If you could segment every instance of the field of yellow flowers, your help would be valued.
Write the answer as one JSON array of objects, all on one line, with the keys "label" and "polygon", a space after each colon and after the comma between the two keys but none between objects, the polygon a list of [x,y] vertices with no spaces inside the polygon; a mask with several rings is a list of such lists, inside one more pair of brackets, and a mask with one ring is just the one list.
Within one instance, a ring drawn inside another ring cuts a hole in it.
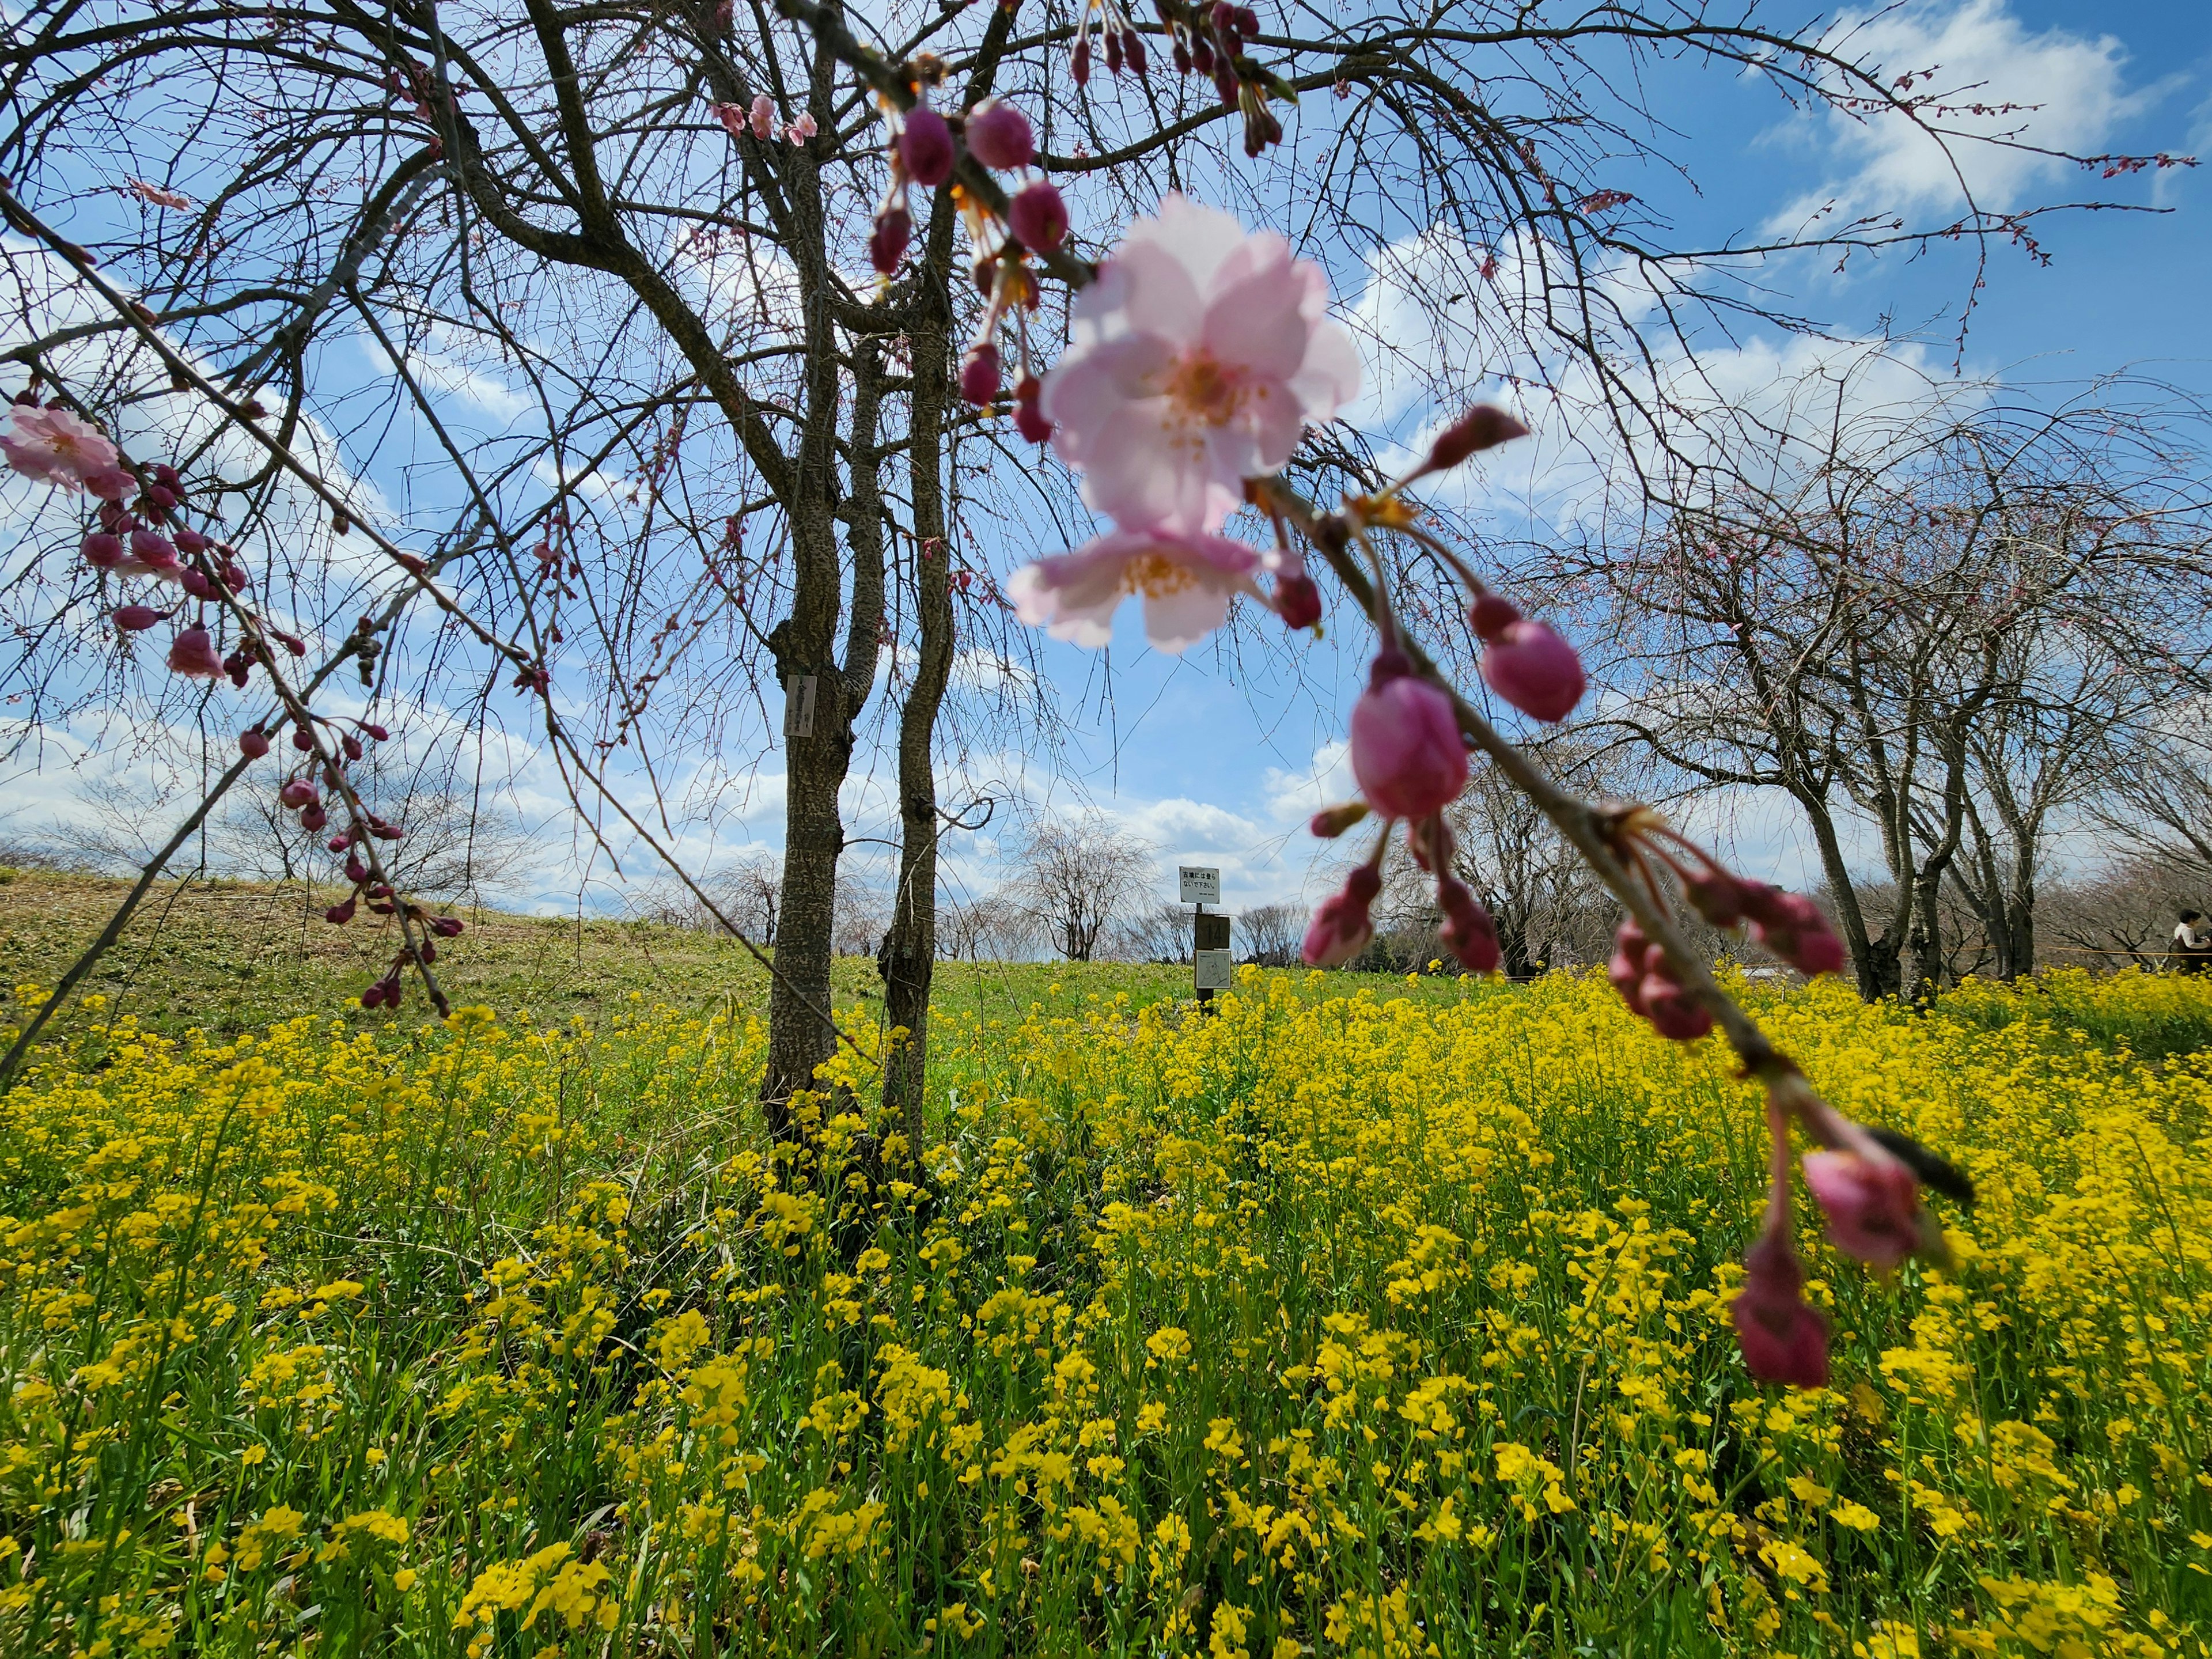
[{"label": "field of yellow flowers", "polygon": [[939,1131],[918,1170],[867,1133],[868,1067],[842,1060],[803,1154],[767,1144],[752,1104],[764,1033],[748,1017],[634,1008],[596,1030],[469,1009],[441,1029],[377,1035],[306,1017],[218,1046],[90,1021],[0,1109],[0,1652],[441,1655],[1199,1653],[1226,1659],[1513,1654],[2169,1655],[2212,1651],[2212,1061],[2171,1034],[2212,1027],[2207,981],[2055,975],[2032,990],[1968,987],[1924,1015],[1866,1007],[1837,987],[1748,994],[1838,1106],[1946,1150],[1981,1189],[1972,1212],[1949,1212],[1956,1276],[1910,1266],[1890,1285],[1804,1237],[1837,1334],[1832,1389],[1791,1395],[1747,1377],[1725,1307],[1765,1193],[1760,1109],[1718,1048],[1653,1038],[1601,981],[1425,988],[1251,970],[1211,1019],[1100,992],[1003,1020],[945,1007],[933,1034]]}]

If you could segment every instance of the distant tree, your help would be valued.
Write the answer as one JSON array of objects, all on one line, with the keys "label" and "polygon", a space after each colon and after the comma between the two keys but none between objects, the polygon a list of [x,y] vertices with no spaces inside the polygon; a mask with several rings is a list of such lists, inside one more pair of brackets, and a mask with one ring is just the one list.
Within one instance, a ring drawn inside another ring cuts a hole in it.
[{"label": "distant tree", "polygon": [[2203,733],[2204,707],[2200,702],[2171,711],[2177,727],[2185,715],[2191,722],[2187,729],[2154,729],[2113,756],[2107,791],[2097,801],[2094,817],[2128,847],[2157,864],[2197,872],[2199,878],[2212,874],[2212,743]]},{"label": "distant tree", "polygon": [[1091,961],[1107,926],[1122,914],[1152,873],[1157,851],[1148,842],[1131,836],[1094,811],[1073,821],[1042,817],[1032,831],[1022,855],[1025,869],[1023,883],[1030,907],[1054,950],[1071,961]]},{"label": "distant tree", "polygon": [[1264,967],[1288,967],[1298,963],[1309,911],[1302,905],[1279,902],[1254,908],[1238,917],[1236,927],[1243,945],[1245,959]]},{"label": "distant tree", "polygon": [[2049,965],[2075,965],[2105,970],[2132,965],[2157,969],[2167,964],[2167,946],[2181,908],[2212,911],[2212,869],[2192,860],[2168,859],[2152,853],[2124,854],[2083,878],[2058,884],[2045,897],[2048,931],[2065,944],[2046,952]]},{"label": "distant tree", "polygon": [[[1455,870],[1491,912],[1498,934],[1503,971],[1514,980],[1526,980],[1555,964],[1562,951],[1571,950],[1580,961],[1602,960],[1611,949],[1610,934],[1619,918],[1619,906],[1575,849],[1536,805],[1492,769],[1482,768],[1446,815],[1455,840]],[[1589,794],[1625,793],[1588,740],[1564,733],[1531,745],[1553,771]],[[1619,757],[1612,757],[1612,771],[1620,770]]]},{"label": "distant tree", "polygon": [[1036,916],[1021,896],[994,891],[963,902],[939,900],[937,941],[940,955],[959,961],[1015,961],[1027,959],[1036,949],[1040,933]]},{"label": "distant tree", "polygon": [[1191,959],[1194,930],[1193,910],[1179,904],[1163,902],[1136,913],[1114,927],[1109,953],[1118,959],[1159,963],[1188,963]]},{"label": "distant tree", "polygon": [[[764,854],[748,859],[720,874],[711,886],[719,907],[734,926],[764,945],[773,945],[776,940],[781,898],[781,869],[775,859]],[[702,915],[701,926],[714,926],[711,917]]]}]

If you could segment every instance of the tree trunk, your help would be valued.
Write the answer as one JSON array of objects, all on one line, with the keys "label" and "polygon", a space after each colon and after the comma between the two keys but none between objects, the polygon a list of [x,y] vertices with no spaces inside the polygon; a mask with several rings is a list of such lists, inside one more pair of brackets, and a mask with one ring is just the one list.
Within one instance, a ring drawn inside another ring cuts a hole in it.
[{"label": "tree trunk", "polygon": [[[933,767],[933,733],[954,652],[954,626],[941,475],[942,430],[951,349],[947,316],[941,304],[933,307],[911,335],[912,372],[909,483],[916,544],[915,585],[920,642],[917,668],[901,715],[898,761],[902,842],[891,924],[883,940],[878,964],[884,980],[887,1024],[907,1034],[894,1042],[886,1063],[883,1106],[904,1131],[908,1159],[918,1159],[925,1146],[923,1115],[929,1004],[936,951],[935,905],[939,811]],[[949,228],[951,216],[940,210],[935,217]]]},{"label": "tree trunk", "polygon": [[[872,690],[881,641],[884,587],[882,510],[877,490],[877,416],[881,378],[875,343],[865,341],[854,353],[854,411],[850,440],[852,498],[836,501],[837,364],[826,302],[818,318],[810,315],[809,422],[799,453],[798,498],[789,504],[796,580],[792,613],[769,638],[787,694],[799,676],[816,680],[811,733],[787,736],[786,833],[775,967],[769,998],[769,1045],[762,1097],[769,1128],[779,1140],[799,1134],[792,1097],[813,1087],[816,1071],[836,1050],[831,976],[837,864],[843,843],[838,796],[849,769],[855,723]],[[844,519],[854,574],[843,665],[834,656],[836,630],[843,598],[835,528]]]}]

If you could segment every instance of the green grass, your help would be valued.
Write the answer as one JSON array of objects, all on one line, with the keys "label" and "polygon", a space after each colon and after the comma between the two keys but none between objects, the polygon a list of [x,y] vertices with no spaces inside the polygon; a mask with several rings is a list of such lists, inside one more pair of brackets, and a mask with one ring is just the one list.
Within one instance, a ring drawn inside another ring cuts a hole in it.
[{"label": "green grass", "polygon": [[[193,879],[158,887],[80,992],[106,997],[103,1019],[129,1013],[145,1029],[173,1037],[192,1030],[228,1037],[309,1012],[333,1013],[359,1030],[410,1030],[433,1018],[418,982],[409,981],[406,1003],[397,1015],[360,1010],[358,992],[386,966],[395,946],[386,930],[363,923],[333,928],[320,919],[331,896],[321,890]],[[702,930],[641,922],[463,911],[469,932],[442,948],[436,970],[452,1003],[600,1025],[639,998],[689,1012],[765,1006],[766,974],[737,941]],[[1085,963],[1073,977],[1065,963],[939,963],[934,1000],[982,1018],[1017,1018],[1036,1006],[1054,1012],[1073,1009],[1085,998],[1127,994],[1134,1006],[1194,998],[1188,967]],[[0,885],[0,985],[52,985],[100,930],[130,884],[121,880],[25,870]],[[842,957],[832,973],[837,998],[881,1009],[881,983],[872,958]],[[1425,977],[1411,994],[1441,1002],[1456,995],[1449,977]],[[1336,975],[1332,985],[1366,982],[1405,988],[1400,976]]]}]

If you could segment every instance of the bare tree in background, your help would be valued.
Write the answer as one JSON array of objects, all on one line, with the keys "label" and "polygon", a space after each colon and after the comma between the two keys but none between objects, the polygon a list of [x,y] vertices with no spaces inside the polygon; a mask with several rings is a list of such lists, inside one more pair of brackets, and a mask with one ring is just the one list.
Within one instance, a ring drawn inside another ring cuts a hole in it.
[{"label": "bare tree in background", "polygon": [[1285,968],[1297,964],[1309,912],[1304,905],[1276,902],[1249,908],[1237,918],[1236,927],[1243,946],[1244,959],[1264,967]]},{"label": "bare tree in background", "polygon": [[[2012,972],[2033,959],[2033,876],[2052,812],[2094,781],[2084,775],[2114,725],[2142,720],[2201,681],[2212,653],[2205,550],[2212,499],[2192,439],[2193,406],[2149,408],[2112,386],[2054,410],[1997,404],[1890,408],[1855,414],[1838,381],[1817,388],[1834,413],[1812,441],[1778,433],[1775,475],[1764,490],[1735,488],[1619,554],[1567,565],[1613,595],[1617,726],[1636,734],[1665,765],[1705,786],[1781,789],[1794,801],[1814,840],[1863,995],[1922,994],[1941,976],[1946,887],[1978,894]],[[1844,850],[1850,823],[1863,817],[1876,828],[1889,900],[1871,904]]]},{"label": "bare tree in background", "polygon": [[972,962],[1025,960],[1038,948],[1039,933],[1036,917],[1020,897],[1001,891],[939,906],[943,925],[938,931],[939,953],[948,958]]},{"label": "bare tree in background", "polygon": [[1029,836],[1020,855],[1019,887],[1052,948],[1072,961],[1090,961],[1106,929],[1142,891],[1155,872],[1156,848],[1130,835],[1093,810],[1073,820],[1041,817]]},{"label": "bare tree in background", "polygon": [[[1557,829],[1519,792],[1492,772],[1480,772],[1445,817],[1455,840],[1454,868],[1489,910],[1497,927],[1504,972],[1515,980],[1526,980],[1558,963],[1564,951],[1583,963],[1604,960],[1619,907]],[[1556,773],[1590,794],[1627,794],[1623,757],[1603,754],[1580,735],[1571,732],[1555,734],[1532,744]]]},{"label": "bare tree in background", "polygon": [[2206,736],[2203,701],[2193,701],[2164,710],[2165,718],[2130,743],[2115,744],[2110,756],[2109,793],[2100,799],[2096,817],[2103,827],[2129,848],[2169,867],[2212,875],[2212,737]]},{"label": "bare tree in background", "polygon": [[1176,903],[1162,902],[1138,909],[1118,922],[1112,930],[1109,953],[1114,959],[1164,964],[1188,963],[1192,957],[1194,931],[1193,909]]}]

